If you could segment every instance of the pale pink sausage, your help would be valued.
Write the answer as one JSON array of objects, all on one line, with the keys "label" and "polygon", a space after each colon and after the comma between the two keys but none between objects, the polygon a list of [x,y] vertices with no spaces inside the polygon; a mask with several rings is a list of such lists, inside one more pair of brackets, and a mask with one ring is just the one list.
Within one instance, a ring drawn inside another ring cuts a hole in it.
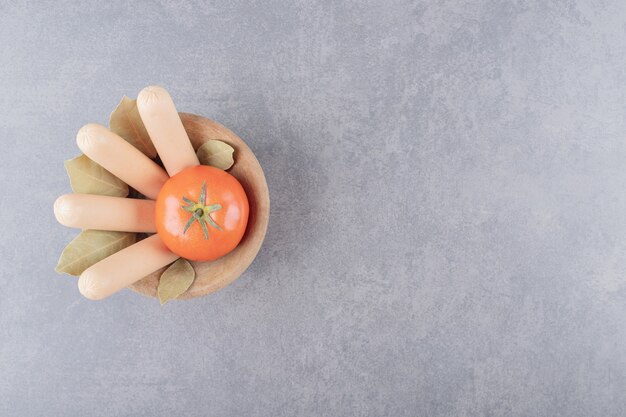
[{"label": "pale pink sausage", "polygon": [[104,259],[85,270],[81,275],[78,281],[78,288],[82,295],[89,299],[96,300],[104,299],[139,280],[162,267],[173,262],[180,257],[169,251],[162,242],[158,235],[153,235],[126,248]]},{"label": "pale pink sausage", "polygon": [[63,226],[85,229],[116,231],[141,232],[151,233],[156,231],[154,215],[155,202],[151,200],[134,199],[86,194],[67,194],[59,197],[54,204],[54,212],[57,219]]},{"label": "pale pink sausage", "polygon": [[137,106],[142,120],[169,175],[173,176],[187,167],[198,165],[199,161],[187,135],[172,99],[166,90],[158,86],[150,86],[143,89],[139,94],[137,100]]},{"label": "pale pink sausage", "polygon": [[169,177],[165,171],[132,145],[102,125],[94,124],[88,124],[81,128],[77,135],[77,144],[84,154],[97,163],[150,199],[156,199],[158,193],[165,182]]}]

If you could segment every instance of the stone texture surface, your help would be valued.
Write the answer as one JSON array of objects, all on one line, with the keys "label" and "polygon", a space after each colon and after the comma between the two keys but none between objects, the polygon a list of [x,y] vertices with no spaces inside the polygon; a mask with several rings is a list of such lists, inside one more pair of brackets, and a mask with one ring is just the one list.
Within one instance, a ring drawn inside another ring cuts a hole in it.
[{"label": "stone texture surface", "polygon": [[[626,416],[626,83],[626,4],[619,0],[491,1],[484,0],[252,1],[142,1],[64,2],[0,1],[0,224],[0,415],[5,416],[475,416]],[[52,271],[63,246],[77,233],[54,222],[51,202],[69,189],[62,162],[78,153],[73,137],[83,123],[105,122],[122,94],[133,95],[152,82],[168,87],[180,109],[217,119],[247,140],[264,166],[271,192],[272,214],[267,241],[249,271],[226,290],[209,297],[160,307],[156,301],[125,291],[102,303],[80,298],[73,278]]]}]

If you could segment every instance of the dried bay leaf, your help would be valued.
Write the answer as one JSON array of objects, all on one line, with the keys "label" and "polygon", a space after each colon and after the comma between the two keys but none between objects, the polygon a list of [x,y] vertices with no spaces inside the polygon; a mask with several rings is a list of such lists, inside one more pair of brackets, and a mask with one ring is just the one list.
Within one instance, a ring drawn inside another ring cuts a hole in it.
[{"label": "dried bay leaf", "polygon": [[168,267],[163,273],[160,278],[157,290],[159,300],[161,305],[176,298],[185,292],[193,284],[195,277],[195,272],[191,264],[187,260],[180,258]]},{"label": "dried bay leaf", "polygon": [[84,230],[66,246],[62,253],[55,270],[60,273],[66,273],[70,275],[78,276],[86,269],[92,265],[109,256],[135,243],[136,239],[136,233],[93,230]]},{"label": "dried bay leaf", "polygon": [[74,192],[79,193],[93,194],[122,197],[126,197],[129,191],[128,187],[125,183],[98,164],[90,159],[85,154],[64,162],[70,181],[71,186]]},{"label": "dried bay leaf", "polygon": [[209,140],[198,148],[197,156],[201,164],[215,167],[223,170],[227,170],[233,165],[234,161],[233,156],[234,150],[231,146],[224,142],[219,140]]},{"label": "dried bay leaf", "polygon": [[124,96],[114,111],[110,114],[109,126],[110,130],[123,138],[134,146],[150,158],[154,159],[157,154],[155,147],[146,129],[138,111],[136,100]]}]

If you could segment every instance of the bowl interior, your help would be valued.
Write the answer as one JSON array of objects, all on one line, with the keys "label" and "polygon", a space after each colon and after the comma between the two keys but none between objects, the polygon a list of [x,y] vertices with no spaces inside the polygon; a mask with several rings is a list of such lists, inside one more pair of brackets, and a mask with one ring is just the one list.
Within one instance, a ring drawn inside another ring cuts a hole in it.
[{"label": "bowl interior", "polygon": [[[255,258],[263,242],[269,221],[269,192],[263,171],[254,154],[241,138],[225,127],[207,118],[187,113],[180,113],[181,119],[195,150],[206,141],[212,139],[218,139],[227,143],[235,149],[235,162],[233,167],[227,171],[238,179],[246,192],[250,206],[249,218],[247,228],[241,242],[232,252],[212,262],[192,262],[197,277],[187,292],[182,295],[177,299],[188,299],[205,295],[218,290],[233,282],[245,271]],[[161,268],[132,285],[131,289],[144,295],[156,297],[159,278],[165,268]]]}]

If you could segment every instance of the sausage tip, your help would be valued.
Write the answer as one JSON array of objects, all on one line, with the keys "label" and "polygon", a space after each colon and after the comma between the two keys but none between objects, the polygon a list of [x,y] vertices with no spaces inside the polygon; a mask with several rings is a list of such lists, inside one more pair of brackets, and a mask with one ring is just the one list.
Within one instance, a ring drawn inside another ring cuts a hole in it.
[{"label": "sausage tip", "polygon": [[68,226],[68,220],[71,215],[72,209],[71,205],[68,200],[68,195],[63,195],[58,197],[54,203],[53,209],[56,218],[59,223],[65,226]]},{"label": "sausage tip", "polygon": [[83,272],[79,278],[78,283],[78,288],[80,293],[86,298],[92,300],[99,300],[104,298],[98,290],[97,279],[90,272],[88,268],[87,270]]},{"label": "sausage tip", "polygon": [[137,99],[137,104],[139,108],[145,107],[162,100],[167,99],[172,100],[169,94],[163,87],[153,85],[146,87],[139,92]]},{"label": "sausage tip", "polygon": [[95,144],[100,141],[106,140],[106,136],[101,134],[102,129],[106,129],[105,127],[94,123],[89,124],[85,125],[78,131],[76,138],[76,142],[79,148],[84,152],[86,148],[90,148]]}]

